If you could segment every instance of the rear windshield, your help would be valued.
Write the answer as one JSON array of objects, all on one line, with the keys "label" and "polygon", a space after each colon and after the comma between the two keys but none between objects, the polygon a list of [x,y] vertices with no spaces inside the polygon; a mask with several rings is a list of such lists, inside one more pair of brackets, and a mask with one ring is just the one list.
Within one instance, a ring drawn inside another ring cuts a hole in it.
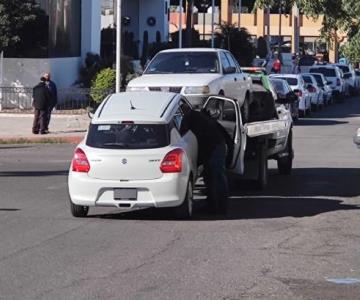
[{"label": "rear windshield", "polygon": [[286,78],[281,78],[277,77],[278,79],[282,79],[287,81],[289,85],[294,86],[298,85],[298,80],[299,79],[290,77]]},{"label": "rear windshield", "polygon": [[313,83],[311,77],[309,76],[302,76],[305,82],[305,83],[309,83],[312,84]]},{"label": "rear windshield", "polygon": [[344,65],[345,66],[339,65],[337,66],[345,73],[346,73],[350,72],[349,67]]},{"label": "rear windshield", "polygon": [[86,144],[91,147],[109,149],[141,149],[160,148],[169,145],[169,137],[167,133],[167,126],[163,124],[91,124],[89,128]]},{"label": "rear windshield", "polygon": [[314,77],[317,83],[320,87],[323,87],[324,85],[322,78],[320,75],[313,74],[312,76]]},{"label": "rear windshield", "polygon": [[310,73],[320,73],[324,75],[326,77],[336,77],[336,73],[335,69],[329,68],[311,68],[310,71]]},{"label": "rear windshield", "polygon": [[151,62],[147,68],[144,73],[147,74],[175,74],[198,73],[219,73],[219,64],[218,57],[216,52],[169,52],[167,53],[161,53],[156,56]]},{"label": "rear windshield", "polygon": [[277,92],[281,92],[284,93],[285,91],[284,86],[280,80],[271,80],[271,82],[273,86]]}]

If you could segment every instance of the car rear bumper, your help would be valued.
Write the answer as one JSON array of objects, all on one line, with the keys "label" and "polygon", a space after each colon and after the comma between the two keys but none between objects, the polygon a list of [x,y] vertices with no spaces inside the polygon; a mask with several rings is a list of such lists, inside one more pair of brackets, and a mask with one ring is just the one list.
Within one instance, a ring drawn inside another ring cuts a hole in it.
[{"label": "car rear bumper", "polygon": [[[68,180],[68,186],[70,198],[74,204],[79,205],[93,207],[114,207],[118,208],[131,209],[151,207],[172,207],[180,205],[185,197],[186,193],[188,180],[186,176],[181,174],[165,174],[162,178],[151,180],[140,180],[123,182],[114,180],[103,180],[91,178],[85,173],[70,172]],[[133,189],[137,189],[137,200],[114,200],[114,189],[122,189],[120,188]]]}]

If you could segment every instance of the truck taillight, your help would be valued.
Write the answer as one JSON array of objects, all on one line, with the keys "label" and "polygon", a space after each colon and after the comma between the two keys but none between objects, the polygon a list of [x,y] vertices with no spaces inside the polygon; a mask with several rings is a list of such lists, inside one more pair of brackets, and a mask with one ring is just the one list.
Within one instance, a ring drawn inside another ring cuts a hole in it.
[{"label": "truck taillight", "polygon": [[80,172],[87,173],[90,171],[90,165],[85,153],[82,149],[78,148],[75,151],[74,156],[72,162],[72,171],[76,172]]},{"label": "truck taillight", "polygon": [[167,153],[163,160],[161,164],[160,169],[163,173],[180,173],[182,170],[182,158],[183,154],[184,154],[182,149],[177,148]]}]

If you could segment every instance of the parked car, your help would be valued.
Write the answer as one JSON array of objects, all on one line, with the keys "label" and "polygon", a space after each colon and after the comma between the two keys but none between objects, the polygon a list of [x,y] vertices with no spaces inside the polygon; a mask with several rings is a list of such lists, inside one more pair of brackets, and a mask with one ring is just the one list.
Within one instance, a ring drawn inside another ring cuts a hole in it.
[{"label": "parked car", "polygon": [[142,76],[130,81],[127,87],[127,91],[168,91],[183,94],[195,108],[200,108],[203,104],[205,99],[210,95],[221,95],[237,99],[241,105],[246,119],[248,115],[248,108],[251,103],[252,86],[250,77],[241,71],[239,64],[230,52],[222,49],[202,48],[186,48],[182,49],[173,49],[161,51],[152,59],[146,68]]},{"label": "parked car", "polygon": [[189,105],[185,99],[178,94],[153,92],[139,92],[112,94],[102,103],[96,111],[92,120],[86,137],[76,148],[69,172],[68,183],[71,211],[74,217],[85,217],[90,207],[100,206],[128,209],[151,207],[174,207],[175,213],[182,218],[190,217],[192,213],[192,193],[197,174],[197,139],[191,131],[182,136],[178,133],[182,118],[182,113],[180,105]]},{"label": "parked car", "polygon": [[284,99],[288,97],[293,97],[295,100],[291,103],[285,104],[285,106],[291,113],[293,120],[297,120],[299,117],[299,101],[297,96],[294,92],[289,85],[286,80],[274,78],[271,78],[270,81],[276,92],[279,99]]},{"label": "parked car", "polygon": [[344,80],[342,77],[342,72],[337,66],[331,65],[317,65],[319,66],[314,66],[310,68],[310,73],[320,73],[324,75],[327,81],[330,85],[333,91],[333,95],[336,99],[341,100],[339,99],[344,99],[345,95],[345,91],[346,89]]},{"label": "parked car", "polygon": [[320,86],[318,86],[317,82],[314,76],[313,76],[309,73],[304,73],[302,74],[301,74],[303,79],[307,85],[307,90],[309,91],[311,99],[312,110],[316,111],[317,110],[321,108],[324,104],[324,93]]},{"label": "parked car", "polygon": [[349,96],[355,94],[355,90],[356,88],[355,86],[356,82],[356,78],[354,69],[349,65],[341,64],[337,63],[339,64],[333,64],[336,66],[343,72],[344,80],[346,84],[346,95]]},{"label": "parked car", "polygon": [[326,79],[324,75],[320,73],[311,73],[311,74],[315,79],[317,83],[318,86],[323,90],[324,100],[324,104],[327,105],[331,103],[333,101],[332,96],[332,90]]},{"label": "parked car", "polygon": [[299,101],[299,114],[300,116],[304,116],[310,114],[311,110],[311,100],[310,95],[306,87],[306,85],[301,75],[302,74],[273,74],[269,76],[271,77],[270,78],[282,79],[286,80],[289,85],[298,97]]}]

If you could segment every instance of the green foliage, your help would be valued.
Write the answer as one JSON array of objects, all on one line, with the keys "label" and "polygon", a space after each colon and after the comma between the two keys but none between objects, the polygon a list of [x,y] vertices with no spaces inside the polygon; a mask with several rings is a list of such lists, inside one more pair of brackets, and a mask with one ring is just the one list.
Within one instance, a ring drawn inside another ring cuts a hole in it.
[{"label": "green foliage", "polygon": [[360,30],[356,35],[352,36],[354,37],[342,47],[341,50],[344,56],[351,62],[355,64],[360,62]]},{"label": "green foliage", "polygon": [[44,11],[40,7],[35,0],[0,0],[0,51],[4,50],[7,55],[14,56],[13,51],[22,49],[26,49],[38,47],[45,47],[46,45],[48,34],[47,19]]},{"label": "green foliage", "polygon": [[78,83],[80,83],[82,87],[88,88],[90,87],[93,80],[96,75],[103,67],[101,59],[99,55],[97,54],[91,53],[87,53],[84,66],[80,68],[80,77],[78,81]]},{"label": "green foliage", "polygon": [[108,94],[114,91],[116,82],[116,71],[110,68],[105,68],[98,73],[92,82],[90,96],[91,94],[92,99],[97,103],[101,103]]},{"label": "green foliage", "polygon": [[223,23],[220,27],[220,32],[216,32],[216,36],[215,47],[221,48],[229,50],[234,56],[237,60],[241,66],[250,66],[252,61],[254,57],[255,49],[251,41],[251,36],[248,31],[244,28],[239,29],[234,25],[230,25]]}]

